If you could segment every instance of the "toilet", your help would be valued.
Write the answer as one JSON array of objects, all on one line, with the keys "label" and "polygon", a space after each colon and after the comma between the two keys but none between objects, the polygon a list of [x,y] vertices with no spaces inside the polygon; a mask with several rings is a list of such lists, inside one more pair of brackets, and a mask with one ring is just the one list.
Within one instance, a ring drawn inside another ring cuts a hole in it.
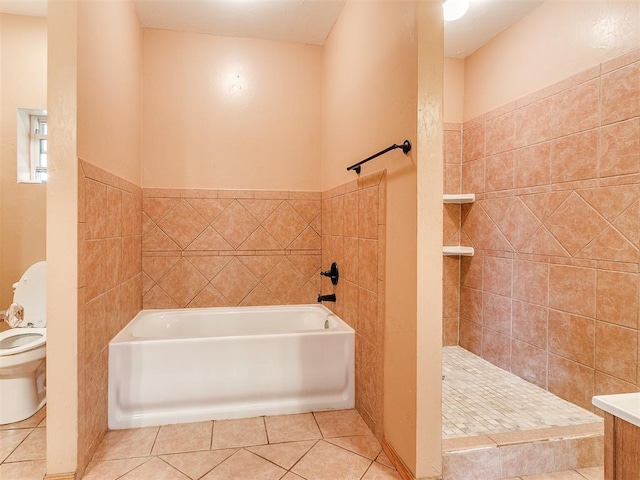
[{"label": "toilet", "polygon": [[21,305],[24,309],[24,320],[21,326],[0,332],[0,425],[17,422],[28,418],[38,411],[46,402],[45,387],[46,319],[46,262],[42,261],[31,266],[14,286],[14,303]]}]

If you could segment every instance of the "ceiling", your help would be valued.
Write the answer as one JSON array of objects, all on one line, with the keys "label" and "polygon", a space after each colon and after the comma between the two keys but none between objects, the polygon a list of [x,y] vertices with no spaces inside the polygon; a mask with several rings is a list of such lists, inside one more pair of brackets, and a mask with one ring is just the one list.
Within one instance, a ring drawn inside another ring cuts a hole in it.
[{"label": "ceiling", "polygon": [[0,0],[0,13],[30,16],[45,17],[47,14],[47,0]]},{"label": "ceiling", "polygon": [[445,22],[445,57],[465,58],[473,53],[483,45],[543,3],[545,0],[470,0],[470,6],[466,15],[454,22]]},{"label": "ceiling", "polygon": [[324,0],[320,1],[298,0],[222,0],[210,1],[188,0],[133,0],[141,24],[145,27],[204,33],[227,36],[258,38],[319,45],[323,45],[343,6],[345,0]]},{"label": "ceiling", "polygon": [[[140,22],[144,27],[204,33],[219,35],[257,38],[323,45],[346,0],[133,0]],[[445,56],[465,58],[491,39],[541,4],[545,0],[471,0],[471,7],[463,18],[454,22],[445,22]],[[46,0],[0,0],[0,12],[36,16],[46,16]]]}]

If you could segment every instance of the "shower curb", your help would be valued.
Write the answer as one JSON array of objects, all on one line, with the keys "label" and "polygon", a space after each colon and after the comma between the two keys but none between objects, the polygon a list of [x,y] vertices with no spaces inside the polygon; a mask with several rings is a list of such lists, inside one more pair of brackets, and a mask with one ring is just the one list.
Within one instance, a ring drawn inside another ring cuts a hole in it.
[{"label": "shower curb", "polygon": [[465,437],[443,440],[443,480],[496,480],[527,475],[541,474],[603,465],[604,439],[604,429],[602,421],[588,424],[493,434],[474,437]]}]

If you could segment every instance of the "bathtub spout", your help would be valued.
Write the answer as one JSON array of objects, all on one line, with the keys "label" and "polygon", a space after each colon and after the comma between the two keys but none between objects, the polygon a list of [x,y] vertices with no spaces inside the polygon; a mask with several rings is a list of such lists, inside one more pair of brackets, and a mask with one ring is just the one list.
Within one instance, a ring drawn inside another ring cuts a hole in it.
[{"label": "bathtub spout", "polygon": [[318,295],[317,302],[319,303],[324,301],[335,302],[336,302],[336,295],[334,294],[328,294],[326,295]]}]

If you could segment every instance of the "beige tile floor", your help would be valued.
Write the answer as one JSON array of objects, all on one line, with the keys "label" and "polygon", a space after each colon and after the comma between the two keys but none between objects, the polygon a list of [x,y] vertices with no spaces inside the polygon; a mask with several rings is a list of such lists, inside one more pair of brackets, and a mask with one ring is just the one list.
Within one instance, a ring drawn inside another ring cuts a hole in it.
[{"label": "beige tile floor", "polygon": [[45,470],[46,448],[46,406],[26,420],[12,424],[0,425],[0,480],[42,480]]},{"label": "beige tile floor", "polygon": [[291,415],[259,417],[236,420],[224,420],[107,432],[84,476],[84,480],[136,480],[140,479],[197,480],[400,480],[398,475],[367,426],[355,410],[344,410]]},{"label": "beige tile floor", "polygon": [[[218,421],[114,431],[108,432],[85,473],[84,480],[197,480],[400,480],[399,476],[356,410],[339,411]],[[30,418],[14,424],[0,425],[0,480],[42,480],[45,469],[45,439],[46,407]],[[514,478],[510,480],[603,480],[602,467]]]}]

